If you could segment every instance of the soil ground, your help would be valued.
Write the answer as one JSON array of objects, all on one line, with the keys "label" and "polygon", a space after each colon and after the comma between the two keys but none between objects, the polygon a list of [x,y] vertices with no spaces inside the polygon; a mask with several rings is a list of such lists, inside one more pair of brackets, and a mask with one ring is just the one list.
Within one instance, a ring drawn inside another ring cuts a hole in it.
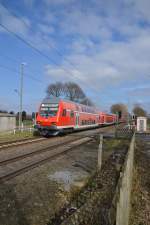
[{"label": "soil ground", "polygon": [[131,205],[131,212],[130,225],[150,225],[150,135],[143,135],[139,136],[139,134],[137,137],[135,153],[135,166],[133,180],[132,200]]}]

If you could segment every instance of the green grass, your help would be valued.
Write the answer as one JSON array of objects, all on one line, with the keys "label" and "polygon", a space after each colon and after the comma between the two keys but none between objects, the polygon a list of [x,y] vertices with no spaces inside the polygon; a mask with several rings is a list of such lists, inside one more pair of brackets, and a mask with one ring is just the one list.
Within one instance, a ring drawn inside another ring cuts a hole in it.
[{"label": "green grass", "polygon": [[19,132],[21,131],[16,131],[15,135],[14,133],[0,133],[0,143],[9,141],[13,141],[22,139],[27,138],[33,138],[34,136],[33,137],[33,132],[27,131]]},{"label": "green grass", "polygon": [[[34,125],[32,120],[24,120],[23,123],[24,126],[27,127],[32,127]],[[16,125],[18,128],[19,124],[19,121],[17,119],[16,121]]]}]

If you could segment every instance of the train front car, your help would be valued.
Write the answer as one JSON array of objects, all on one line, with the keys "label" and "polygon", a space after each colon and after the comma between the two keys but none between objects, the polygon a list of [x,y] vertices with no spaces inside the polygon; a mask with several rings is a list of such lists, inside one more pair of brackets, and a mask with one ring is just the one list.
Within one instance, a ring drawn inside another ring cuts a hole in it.
[{"label": "train front car", "polygon": [[42,136],[49,137],[47,136],[53,135],[53,136],[57,135],[60,131],[57,127],[58,119],[59,119],[60,103],[59,99],[55,98],[50,99],[46,98],[47,99],[44,99],[40,106],[38,114],[36,119],[36,123],[35,128],[38,129],[38,130]]},{"label": "train front car", "polygon": [[36,124],[35,128],[37,128],[42,136],[49,137],[47,136],[54,135],[52,136],[57,135],[61,133],[66,133],[71,132],[75,130],[87,129],[97,127],[99,126],[99,113],[95,108],[76,103],[71,101],[57,98],[49,98],[45,99],[44,99],[40,107],[38,115],[36,120]]}]

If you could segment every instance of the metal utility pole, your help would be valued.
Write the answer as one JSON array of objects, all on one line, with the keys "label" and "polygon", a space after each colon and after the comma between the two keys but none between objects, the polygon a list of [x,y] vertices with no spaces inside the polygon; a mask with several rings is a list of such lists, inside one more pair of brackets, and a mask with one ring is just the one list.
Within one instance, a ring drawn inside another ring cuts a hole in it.
[{"label": "metal utility pole", "polygon": [[127,117],[128,126],[130,126],[130,100],[128,96],[128,104],[127,102],[128,108],[128,119]]},{"label": "metal utility pole", "polygon": [[116,113],[116,117],[115,130],[115,138],[117,138],[118,123],[119,121],[118,122],[119,117],[119,113],[117,111]]},{"label": "metal utility pole", "polygon": [[22,120],[22,107],[23,93],[23,83],[24,71],[24,67],[25,63],[21,63],[21,70],[20,85],[20,103],[19,118],[19,130],[21,130]]}]

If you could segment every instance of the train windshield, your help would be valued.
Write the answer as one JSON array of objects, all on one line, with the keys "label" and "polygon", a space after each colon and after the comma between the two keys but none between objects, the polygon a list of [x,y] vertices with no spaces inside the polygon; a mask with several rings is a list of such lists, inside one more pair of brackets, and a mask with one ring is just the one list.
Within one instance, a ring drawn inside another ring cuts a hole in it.
[{"label": "train windshield", "polygon": [[50,103],[46,104],[42,103],[41,106],[40,111],[40,115],[44,117],[52,117],[57,115],[58,109],[58,104]]}]

